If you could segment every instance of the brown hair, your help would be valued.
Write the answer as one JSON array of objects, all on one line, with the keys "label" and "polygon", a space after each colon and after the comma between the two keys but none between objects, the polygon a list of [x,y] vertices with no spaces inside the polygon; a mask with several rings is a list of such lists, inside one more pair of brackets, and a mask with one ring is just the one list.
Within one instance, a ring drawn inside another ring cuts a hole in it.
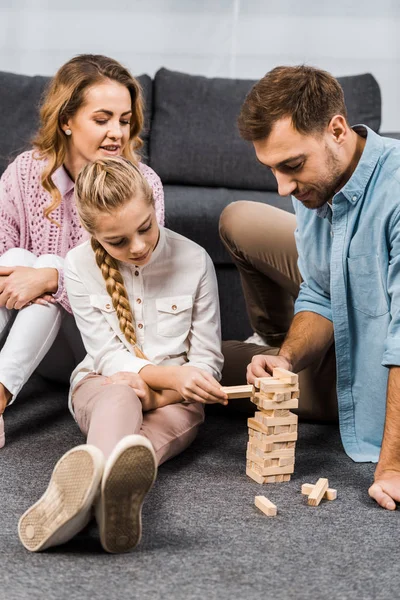
[{"label": "brown hair", "polygon": [[130,139],[123,152],[124,156],[134,163],[138,164],[138,157],[136,151],[142,147],[143,143],[139,136],[144,120],[142,94],[140,85],[132,76],[129,71],[113,59],[100,55],[81,54],[73,58],[60,68],[50,83],[43,101],[40,113],[41,126],[32,143],[38,152],[38,158],[47,160],[46,165],[42,174],[42,186],[52,195],[52,202],[44,211],[44,216],[54,223],[56,222],[49,215],[61,204],[61,196],[52,179],[52,174],[64,163],[67,147],[67,138],[61,127],[71,118],[84,103],[87,90],[92,86],[108,80],[116,81],[127,88],[131,96],[132,108],[132,117],[130,127]]},{"label": "brown hair", "polygon": [[272,128],[276,121],[290,116],[294,129],[301,133],[306,134],[320,133],[325,129],[334,115],[339,114],[347,118],[343,91],[338,81],[328,72],[311,67],[301,65],[299,66],[279,66],[270,71],[258,82],[251,89],[244,102],[238,120],[239,131],[243,139],[250,141],[265,139],[270,135]]},{"label": "brown hair", "polygon": [[121,157],[98,160],[85,166],[78,175],[75,186],[75,197],[78,213],[83,226],[92,236],[91,243],[95,256],[96,262],[106,283],[106,288],[118,316],[120,328],[128,342],[133,345],[136,356],[146,358],[137,344],[133,314],[130,306],[129,299],[119,267],[117,260],[110,256],[104,248],[94,236],[96,219],[102,211],[111,214],[123,206],[133,197],[142,196],[148,204],[154,204],[152,189],[138,167]]}]

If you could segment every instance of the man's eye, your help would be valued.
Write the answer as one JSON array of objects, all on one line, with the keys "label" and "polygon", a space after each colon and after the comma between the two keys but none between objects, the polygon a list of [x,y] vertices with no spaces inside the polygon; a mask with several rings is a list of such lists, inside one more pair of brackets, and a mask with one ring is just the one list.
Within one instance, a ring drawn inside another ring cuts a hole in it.
[{"label": "man's eye", "polygon": [[287,167],[292,171],[296,171],[300,169],[303,165],[303,162],[301,162],[295,165],[291,165],[293,166]]}]

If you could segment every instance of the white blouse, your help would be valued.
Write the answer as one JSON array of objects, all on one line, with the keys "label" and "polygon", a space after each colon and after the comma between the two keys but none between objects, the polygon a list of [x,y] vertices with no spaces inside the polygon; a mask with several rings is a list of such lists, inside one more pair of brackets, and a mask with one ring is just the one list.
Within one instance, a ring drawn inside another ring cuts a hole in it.
[{"label": "white blouse", "polygon": [[85,242],[68,252],[65,263],[65,283],[70,303],[87,352],[85,359],[77,366],[71,376],[71,390],[87,374],[93,372],[107,376],[123,371],[138,373],[146,364],[165,365],[192,365],[207,371],[220,381],[222,365],[220,315],[217,282],[213,263],[204,249],[192,241],[168,229],[161,227],[159,241],[148,263],[141,267],[120,262],[120,268],[134,317],[137,341],[148,360],[136,357],[133,347],[126,339],[119,327],[119,322],[89,241]]}]

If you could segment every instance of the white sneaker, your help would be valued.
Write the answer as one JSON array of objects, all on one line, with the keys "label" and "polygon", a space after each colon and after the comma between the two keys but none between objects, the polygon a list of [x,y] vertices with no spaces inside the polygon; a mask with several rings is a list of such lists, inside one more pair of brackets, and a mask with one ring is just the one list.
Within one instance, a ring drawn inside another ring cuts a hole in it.
[{"label": "white sneaker", "polygon": [[106,551],[112,553],[126,552],[132,549],[141,541],[141,516],[142,506],[145,496],[152,486],[156,478],[157,472],[157,466],[155,453],[151,443],[148,439],[140,435],[131,435],[125,437],[117,444],[105,465],[101,488],[101,493],[96,505],[96,517],[99,528],[101,544]]},{"label": "white sneaker", "polygon": [[244,339],[244,343],[255,344],[262,346],[266,346],[270,348],[270,347],[266,340],[261,336],[257,333],[255,331],[252,335],[245,340]]},{"label": "white sneaker", "polygon": [[5,439],[4,422],[3,415],[0,415],[0,448],[2,448],[5,444]]},{"label": "white sneaker", "polygon": [[91,517],[91,510],[100,485],[104,467],[104,455],[98,448],[88,445],[81,445],[72,449],[62,456],[55,466],[47,489],[41,498],[23,514],[19,521],[18,531],[21,542],[27,549],[34,552],[67,542],[86,526]]}]

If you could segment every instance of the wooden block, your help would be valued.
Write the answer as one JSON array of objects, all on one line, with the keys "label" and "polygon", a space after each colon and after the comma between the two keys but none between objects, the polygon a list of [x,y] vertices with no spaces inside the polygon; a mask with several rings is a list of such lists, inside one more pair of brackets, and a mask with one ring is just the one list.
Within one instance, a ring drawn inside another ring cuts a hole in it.
[{"label": "wooden block", "polygon": [[290,481],[292,475],[288,474],[280,475],[263,477],[249,468],[246,468],[246,475],[248,476],[259,484],[278,483]]},{"label": "wooden block", "polygon": [[299,402],[298,398],[290,399],[291,394],[289,392],[289,400],[275,401],[272,399],[268,399],[260,393],[256,393],[251,400],[257,407],[263,410],[286,409],[290,410],[298,408]]},{"label": "wooden block", "polygon": [[308,505],[313,506],[318,506],[322,498],[328,489],[329,483],[327,478],[320,478],[315,485],[312,491],[308,497]]},{"label": "wooden block", "polygon": [[267,451],[263,451],[260,447],[255,444],[248,442],[247,446],[247,450],[253,454],[259,456],[260,459],[268,460],[274,458],[280,458],[295,457],[295,448],[287,448]]},{"label": "wooden block", "polygon": [[283,442],[296,441],[298,436],[297,432],[272,435],[268,428],[254,419],[249,417],[248,422],[248,427],[253,430],[264,435],[260,440],[264,442]]},{"label": "wooden block", "polygon": [[278,466],[262,467],[257,463],[252,461],[246,460],[246,467],[250,469],[258,474],[262,476],[290,474],[294,473],[294,465],[289,465],[281,467]]},{"label": "wooden block", "polygon": [[284,369],[278,367],[273,369],[273,377],[278,379],[281,380],[285,380],[285,382],[289,381],[289,383],[293,384],[297,384],[298,382],[298,375],[294,373]]},{"label": "wooden block", "polygon": [[289,413],[289,416],[283,417],[265,416],[265,412],[259,411],[255,413],[255,417],[257,421],[263,423],[267,427],[275,427],[280,425],[284,426],[288,426],[293,424],[297,425],[298,420],[298,416],[292,413]]},{"label": "wooden block", "polygon": [[[328,500],[331,501],[335,500],[337,497],[337,490],[332,488],[328,488],[323,497],[323,498]],[[301,493],[308,496],[313,490],[315,486],[314,484],[304,483],[306,484],[303,484],[301,489]]]},{"label": "wooden block", "polygon": [[251,396],[253,391],[253,386],[249,384],[250,385],[229,386],[225,386],[221,389],[228,395],[228,399],[233,399],[246,398]]},{"label": "wooden block", "polygon": [[[255,382],[255,386],[262,392],[267,394],[274,393],[291,393],[299,391],[298,385],[285,384],[276,379],[272,378],[259,378],[258,383],[258,387]],[[284,399],[288,399],[287,397]]]},{"label": "wooden block", "polygon": [[268,516],[273,517],[271,516],[276,516],[277,512],[277,507],[269,500],[264,496],[256,496],[255,499],[255,506],[265,514]]}]

